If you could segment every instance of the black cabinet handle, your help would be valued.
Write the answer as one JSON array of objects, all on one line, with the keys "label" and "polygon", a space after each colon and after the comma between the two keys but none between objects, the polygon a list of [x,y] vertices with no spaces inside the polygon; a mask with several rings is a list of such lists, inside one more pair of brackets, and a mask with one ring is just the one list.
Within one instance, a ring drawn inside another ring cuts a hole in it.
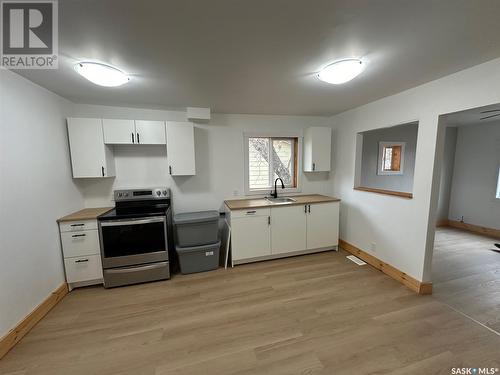
[{"label": "black cabinet handle", "polygon": [[85,234],[78,234],[76,235],[72,235],[73,238],[78,237],[84,237],[87,235]]},{"label": "black cabinet handle", "polygon": [[173,167],[169,166],[169,174],[172,175],[172,168]]},{"label": "black cabinet handle", "polygon": [[272,217],[268,216],[268,225],[271,225],[271,218]]},{"label": "black cabinet handle", "polygon": [[76,263],[80,263],[87,262],[90,260],[88,259],[79,259],[74,262]]},{"label": "black cabinet handle", "polygon": [[305,205],[304,208],[304,212],[307,213],[307,205]]},{"label": "black cabinet handle", "polygon": [[134,142],[134,133],[131,133],[132,141],[133,144]]},{"label": "black cabinet handle", "polygon": [[308,212],[311,213],[311,205],[308,205]]},{"label": "black cabinet handle", "polygon": [[315,163],[313,163],[312,166],[312,170],[315,171]]},{"label": "black cabinet handle", "polygon": [[105,171],[103,165],[102,167],[102,174],[103,178],[105,175]]},{"label": "black cabinet handle", "polygon": [[79,226],[83,226],[86,224],[81,223],[79,224],[72,224],[69,226],[74,227]]},{"label": "black cabinet handle", "polygon": [[140,137],[138,132],[137,135],[137,143],[140,143]]}]

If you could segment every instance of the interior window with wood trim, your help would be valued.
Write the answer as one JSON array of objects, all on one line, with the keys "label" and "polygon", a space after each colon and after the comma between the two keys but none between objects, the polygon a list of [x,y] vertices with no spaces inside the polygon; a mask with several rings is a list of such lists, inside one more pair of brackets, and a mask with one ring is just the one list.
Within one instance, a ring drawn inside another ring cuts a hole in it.
[{"label": "interior window with wood trim", "polygon": [[403,173],[404,156],[405,142],[379,142],[379,164],[378,175],[402,175]]},{"label": "interior window with wood trim", "polygon": [[246,162],[247,184],[247,191],[252,192],[266,192],[274,187],[274,182],[277,177],[282,179],[286,188],[291,189],[297,188],[298,184],[298,167],[299,139],[296,137],[247,137],[247,158]]}]

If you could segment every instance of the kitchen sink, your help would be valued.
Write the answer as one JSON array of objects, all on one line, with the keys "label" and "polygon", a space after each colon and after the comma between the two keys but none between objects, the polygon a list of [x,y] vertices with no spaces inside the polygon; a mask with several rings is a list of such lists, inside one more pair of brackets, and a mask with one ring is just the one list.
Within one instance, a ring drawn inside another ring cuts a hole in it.
[{"label": "kitchen sink", "polygon": [[270,197],[266,197],[265,199],[271,203],[291,203],[296,202],[296,200],[292,198],[288,197],[276,197],[278,198]]}]

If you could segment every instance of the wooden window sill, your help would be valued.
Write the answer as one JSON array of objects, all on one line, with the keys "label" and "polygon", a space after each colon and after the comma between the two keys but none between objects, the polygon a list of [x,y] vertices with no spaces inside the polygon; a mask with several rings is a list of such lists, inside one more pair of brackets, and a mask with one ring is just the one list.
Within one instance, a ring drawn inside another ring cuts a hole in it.
[{"label": "wooden window sill", "polygon": [[356,190],[375,193],[379,194],[395,196],[408,199],[412,199],[413,198],[413,194],[412,193],[402,192],[387,190],[379,189],[364,187],[354,187],[354,190]]}]

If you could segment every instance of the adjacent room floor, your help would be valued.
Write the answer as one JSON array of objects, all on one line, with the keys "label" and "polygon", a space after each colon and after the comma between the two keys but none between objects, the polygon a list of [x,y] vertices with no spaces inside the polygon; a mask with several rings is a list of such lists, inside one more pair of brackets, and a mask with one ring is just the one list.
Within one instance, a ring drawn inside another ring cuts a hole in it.
[{"label": "adjacent room floor", "polygon": [[500,242],[491,238],[460,230],[446,227],[437,229],[436,233],[433,260],[433,293],[434,297],[500,334],[500,253],[491,250],[495,249],[494,242]]},{"label": "adjacent room floor", "polygon": [[65,374],[114,374],[154,375],[169,374],[362,374],[450,374],[450,368],[468,366],[499,367],[500,336],[480,325],[431,296],[420,296],[368,265],[359,266],[345,259],[346,252],[317,254],[239,266],[233,269],[177,277],[168,281],[107,290],[99,287],[86,288],[73,291],[59,304],[0,362],[0,374]]}]

